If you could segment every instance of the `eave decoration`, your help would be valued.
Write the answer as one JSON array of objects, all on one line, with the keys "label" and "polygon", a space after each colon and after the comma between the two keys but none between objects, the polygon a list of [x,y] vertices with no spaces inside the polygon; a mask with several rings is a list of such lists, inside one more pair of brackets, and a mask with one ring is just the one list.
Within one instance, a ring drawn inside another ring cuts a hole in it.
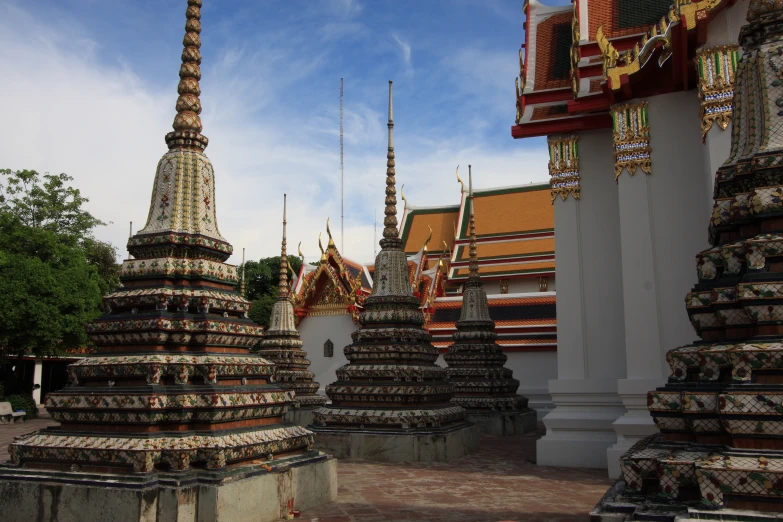
[{"label": "eave decoration", "polygon": [[699,96],[701,104],[701,124],[703,141],[715,122],[721,129],[725,130],[730,123],[733,111],[734,81],[739,58],[737,45],[728,45],[703,50],[697,53],[695,64],[699,75]]},{"label": "eave decoration", "polygon": [[675,26],[683,24],[687,32],[696,28],[698,22],[706,19],[709,13],[722,4],[726,0],[675,0],[669,12],[665,15],[643,35],[633,48],[621,54],[614,47],[605,35],[602,26],[596,31],[596,40],[599,46],[604,63],[603,71],[606,82],[611,90],[619,90],[622,86],[621,78],[626,75],[630,76],[641,70],[649,61],[658,49],[663,49],[658,58],[658,65],[662,66],[673,55],[672,40],[672,31]]},{"label": "eave decoration", "polygon": [[578,136],[569,135],[567,136],[552,136],[548,138],[550,183],[551,187],[551,197],[553,204],[558,195],[565,201],[570,194],[575,199],[580,199],[580,182],[578,152]]},{"label": "eave decoration", "polygon": [[650,131],[648,117],[648,106],[647,102],[622,104],[611,107],[611,112],[613,123],[613,131],[615,167],[615,177],[616,183],[624,168],[632,177],[638,168],[647,174],[652,174],[651,163]]}]

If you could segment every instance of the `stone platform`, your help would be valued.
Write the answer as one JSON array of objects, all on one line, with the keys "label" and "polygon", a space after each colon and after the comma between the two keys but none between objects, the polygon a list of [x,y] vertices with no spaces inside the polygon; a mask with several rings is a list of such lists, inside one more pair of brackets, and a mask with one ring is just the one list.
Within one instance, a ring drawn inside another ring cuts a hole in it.
[{"label": "stone platform", "polygon": [[107,521],[182,522],[272,522],[286,515],[288,501],[293,500],[295,510],[307,509],[334,501],[337,496],[337,462],[331,456],[315,451],[304,454],[257,464],[231,467],[225,470],[194,470],[179,473],[163,472],[148,474],[118,475],[70,472],[56,472],[0,465],[0,511],[4,522],[54,521],[63,522],[103,522]]},{"label": "stone platform", "polygon": [[478,451],[481,435],[480,427],[466,423],[445,429],[422,430],[408,433],[397,431],[332,429],[313,426],[308,427],[315,435],[315,447],[338,458],[361,459],[382,462],[448,462]]},{"label": "stone platform", "polygon": [[479,427],[482,435],[506,436],[511,435],[521,435],[535,431],[537,424],[537,415],[534,410],[530,410],[523,412],[473,412],[468,410],[467,420]]}]

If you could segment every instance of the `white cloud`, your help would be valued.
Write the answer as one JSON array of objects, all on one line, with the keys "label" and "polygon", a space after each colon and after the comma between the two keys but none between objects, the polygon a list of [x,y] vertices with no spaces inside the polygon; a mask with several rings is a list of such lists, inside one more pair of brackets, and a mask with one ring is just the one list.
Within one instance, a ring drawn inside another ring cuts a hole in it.
[{"label": "white cloud", "polygon": [[411,75],[413,71],[411,60],[411,47],[409,43],[402,39],[396,34],[392,34],[393,38],[400,48],[402,55],[403,61],[406,67],[406,74]]},{"label": "white cloud", "polygon": [[[111,225],[99,229],[96,235],[124,250],[130,219],[136,231],[145,224],[157,161],[166,150],[164,139],[174,117],[176,69],[163,92],[118,59],[119,65],[107,65],[96,58],[100,43],[85,37],[74,38],[77,29],[42,24],[18,8],[0,4],[0,110],[5,123],[0,129],[0,168],[26,168],[73,175],[76,185],[90,199],[88,209]],[[211,139],[207,153],[215,166],[217,187],[216,202],[221,233],[234,245],[236,254],[230,262],[239,263],[243,246],[249,259],[278,254],[280,246],[283,192],[288,192],[288,252],[295,253],[299,240],[309,261],[317,259],[317,238],[328,216],[339,247],[340,237],[339,151],[337,147],[337,112],[301,115],[279,110],[278,95],[294,82],[311,81],[325,55],[302,55],[287,49],[261,45],[225,49],[213,65],[204,65],[204,133]],[[473,163],[475,187],[499,186],[546,180],[546,155],[542,149],[532,150],[519,146],[509,152],[480,144],[466,146],[463,139],[434,136],[429,130],[406,127],[406,121],[397,122],[397,185],[406,184],[406,197],[415,205],[439,205],[459,202],[459,189],[454,177],[454,166]],[[385,179],[385,103],[375,108],[357,100],[346,112],[345,221],[345,256],[364,262],[372,261],[374,211],[382,222]],[[395,35],[407,66],[410,62],[410,46]],[[354,2],[343,2],[353,9],[361,8]]]}]

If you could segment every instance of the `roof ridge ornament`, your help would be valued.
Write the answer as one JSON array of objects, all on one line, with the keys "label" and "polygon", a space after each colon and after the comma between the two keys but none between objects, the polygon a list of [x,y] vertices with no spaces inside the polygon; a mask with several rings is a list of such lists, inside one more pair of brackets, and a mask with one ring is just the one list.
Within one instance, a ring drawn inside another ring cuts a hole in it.
[{"label": "roof ridge ornament", "polygon": [[330,219],[328,216],[326,224],[326,229],[329,240],[328,243],[327,248],[336,247],[335,243],[334,243],[329,224],[330,224]]},{"label": "roof ridge ornament", "polygon": [[461,192],[464,193],[465,191],[465,185],[464,181],[460,177],[458,169],[459,169],[459,165],[457,165],[456,170],[456,177],[461,186]]},{"label": "roof ridge ornament", "polygon": [[176,103],[177,114],[174,119],[172,126],[174,130],[166,135],[165,140],[170,149],[189,149],[202,151],[208,146],[208,139],[200,133],[203,128],[200,116],[202,109],[199,97],[201,93],[199,82],[201,75],[200,65],[202,57],[200,52],[201,12],[202,0],[188,0],[188,5],[186,13],[185,35],[183,39],[183,49],[181,57],[182,64],[179,72],[180,80],[178,86],[179,96]]}]

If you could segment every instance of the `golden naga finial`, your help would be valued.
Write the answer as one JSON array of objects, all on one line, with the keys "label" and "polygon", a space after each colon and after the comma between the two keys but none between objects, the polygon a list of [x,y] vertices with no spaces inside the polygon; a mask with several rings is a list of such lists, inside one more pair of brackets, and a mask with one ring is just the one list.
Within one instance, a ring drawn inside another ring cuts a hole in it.
[{"label": "golden naga finial", "polygon": [[323,247],[321,239],[323,233],[319,232],[318,241],[319,248],[322,254],[321,257],[321,262],[327,261],[326,260],[326,256],[325,251]]},{"label": "golden naga finial", "polygon": [[[521,47],[518,54],[519,56],[519,76],[521,84],[522,89],[524,89],[526,80],[524,73],[524,66],[523,53]],[[520,94],[521,96],[521,91]]]},{"label": "golden naga finial", "polygon": [[422,247],[423,251],[426,252],[428,243],[431,241],[433,234],[433,230],[428,224],[429,234]]},{"label": "golden naga finial", "polygon": [[407,200],[404,194],[404,183],[401,188],[401,198],[407,207],[409,205]]},{"label": "golden naga finial", "polygon": [[604,75],[608,69],[615,67],[620,56],[619,52],[613,46],[605,35],[603,29],[603,25],[598,27],[596,34],[596,40],[601,52],[604,63]]},{"label": "golden naga finial", "polygon": [[329,239],[327,248],[335,246],[330,229],[329,222],[330,224],[330,219],[328,216],[326,224],[326,229]]},{"label": "golden naga finial", "polygon": [[298,245],[298,254],[301,259],[302,257],[302,261],[304,264],[304,256],[301,250],[301,240]]},{"label": "golden naga finial", "polygon": [[461,186],[461,192],[465,192],[465,186],[464,182],[461,178],[459,174],[459,164],[456,168],[456,177]]}]

